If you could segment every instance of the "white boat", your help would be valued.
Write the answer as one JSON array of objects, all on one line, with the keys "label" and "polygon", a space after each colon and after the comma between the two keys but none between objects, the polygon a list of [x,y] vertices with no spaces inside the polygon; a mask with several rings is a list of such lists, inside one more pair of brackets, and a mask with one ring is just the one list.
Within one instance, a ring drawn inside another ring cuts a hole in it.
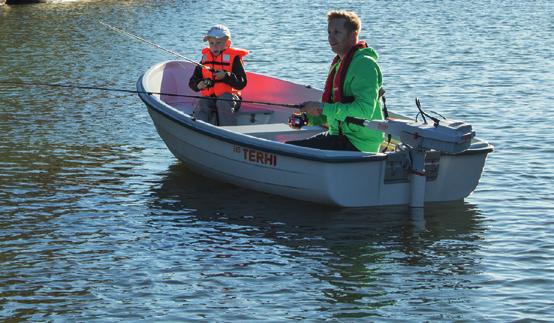
[{"label": "white boat", "polygon": [[[423,151],[401,144],[410,139],[405,136],[393,137],[392,148],[383,153],[350,152],[313,149],[286,144],[285,141],[305,138],[326,130],[320,127],[304,127],[295,130],[288,126],[288,118],[294,110],[283,106],[267,105],[258,102],[296,104],[309,100],[320,100],[321,91],[301,85],[255,73],[247,73],[248,85],[242,92],[243,102],[237,115],[238,126],[215,126],[191,117],[199,94],[189,90],[188,81],[196,65],[183,61],[166,61],[153,66],[138,79],[137,88],[140,97],[146,105],[157,131],[171,152],[191,169],[199,174],[247,188],[296,199],[345,207],[357,207],[406,204],[417,207],[427,202],[451,201],[464,199],[476,188],[482,173],[487,155],[494,149],[491,144],[472,136],[462,148],[457,150],[424,149],[420,172],[413,172],[415,165],[414,151]],[[413,122],[408,118],[389,112],[391,120],[399,120],[406,124]]]}]

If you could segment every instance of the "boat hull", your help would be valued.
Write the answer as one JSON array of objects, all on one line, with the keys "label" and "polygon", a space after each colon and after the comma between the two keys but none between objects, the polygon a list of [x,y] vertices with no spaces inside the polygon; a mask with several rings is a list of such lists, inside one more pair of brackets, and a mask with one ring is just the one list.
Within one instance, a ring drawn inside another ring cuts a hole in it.
[{"label": "boat hull", "polygon": [[[289,135],[298,135],[292,130],[282,130],[279,134],[280,141],[269,140],[230,130],[231,127],[218,127],[196,120],[186,113],[175,108],[160,98],[152,95],[140,94],[141,98],[147,105],[148,111],[159,134],[171,152],[192,170],[205,176],[247,188],[296,199],[345,207],[358,207],[409,204],[411,196],[410,174],[399,175],[394,173],[405,172],[401,166],[402,158],[395,160],[391,154],[327,151],[294,146],[283,143]],[[425,202],[460,200],[469,195],[478,184],[488,154],[493,147],[485,143],[478,143],[464,153],[454,155],[442,154],[429,161],[429,166],[436,174],[425,183]],[[148,71],[137,83],[139,91],[153,91],[148,88]],[[155,90],[164,90],[163,86]]]}]

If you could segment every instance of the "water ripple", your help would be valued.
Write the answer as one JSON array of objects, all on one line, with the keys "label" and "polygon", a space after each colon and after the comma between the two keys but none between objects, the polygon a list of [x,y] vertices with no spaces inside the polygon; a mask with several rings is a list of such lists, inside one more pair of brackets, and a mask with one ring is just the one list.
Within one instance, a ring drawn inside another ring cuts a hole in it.
[{"label": "water ripple", "polygon": [[68,90],[0,85],[0,316],[10,321],[373,321],[554,321],[550,291],[553,281],[553,172],[551,159],[554,143],[549,135],[554,114],[554,76],[552,2],[374,2],[299,2],[237,1],[233,3],[125,1],[108,0],[0,7],[0,73],[2,80],[63,83],[133,89],[140,74],[154,63],[172,58],[162,52],[103,28],[97,21],[107,21],[196,60],[207,28],[214,23],[225,23],[232,29],[234,45],[252,50],[246,61],[246,69],[322,88],[333,53],[328,50],[325,13],[331,8],[352,8],[362,14],[362,36],[380,53],[389,109],[415,117],[414,97],[420,98],[424,108],[471,123],[479,136],[495,144],[477,190],[462,203],[432,204],[422,215],[403,207],[336,210],[249,191],[194,175],[171,155],[158,136],[142,103],[135,95],[84,90]]}]

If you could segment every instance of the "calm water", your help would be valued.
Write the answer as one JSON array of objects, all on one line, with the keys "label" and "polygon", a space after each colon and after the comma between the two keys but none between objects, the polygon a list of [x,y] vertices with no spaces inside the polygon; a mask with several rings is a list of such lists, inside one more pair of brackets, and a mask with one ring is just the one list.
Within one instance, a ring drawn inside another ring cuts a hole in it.
[{"label": "calm water", "polygon": [[332,55],[326,42],[325,12],[331,8],[355,8],[363,17],[363,37],[380,53],[390,109],[415,116],[414,96],[419,96],[425,107],[471,123],[479,135],[495,145],[477,190],[463,202],[430,205],[423,216],[411,213],[408,207],[397,207],[337,210],[261,194],[206,179],[190,172],[170,154],[159,138],[139,98],[121,93],[0,85],[0,321],[318,321],[513,321],[523,319],[554,322],[554,175],[552,126],[554,122],[554,2],[550,1],[368,1],[363,4],[347,1],[317,2],[233,1],[233,5],[201,1],[89,1],[21,6],[0,6],[0,80],[54,82],[134,89],[136,79],[151,65],[173,57],[104,28],[100,19],[198,60],[202,34],[214,23],[224,22],[232,29],[235,45],[252,50],[246,68],[321,88]]}]

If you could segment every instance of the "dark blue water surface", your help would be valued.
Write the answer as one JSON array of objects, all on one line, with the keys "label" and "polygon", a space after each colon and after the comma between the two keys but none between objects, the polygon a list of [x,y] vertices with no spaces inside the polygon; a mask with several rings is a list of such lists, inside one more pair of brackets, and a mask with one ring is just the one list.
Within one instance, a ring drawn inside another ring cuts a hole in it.
[{"label": "dark blue water surface", "polygon": [[226,23],[232,31],[235,46],[250,49],[246,69],[322,88],[332,54],[326,41],[326,11],[335,8],[355,9],[363,19],[362,37],[379,52],[390,110],[415,116],[414,97],[419,96],[425,108],[471,123],[479,136],[495,145],[477,190],[463,202],[429,205],[421,215],[405,207],[334,209],[262,194],[207,179],[193,173],[172,156],[158,136],[142,103],[136,96],[125,93],[0,85],[0,321],[287,321],[512,321],[521,320],[554,321],[554,173],[552,132],[554,121],[554,2],[548,0],[526,1],[329,1],[232,1],[227,3],[199,1],[78,1],[19,6],[0,5],[0,80],[63,83],[133,89],[138,78],[152,64],[174,58],[154,48],[111,31],[98,22],[103,21],[146,38],[197,61],[204,32],[215,23]]}]

